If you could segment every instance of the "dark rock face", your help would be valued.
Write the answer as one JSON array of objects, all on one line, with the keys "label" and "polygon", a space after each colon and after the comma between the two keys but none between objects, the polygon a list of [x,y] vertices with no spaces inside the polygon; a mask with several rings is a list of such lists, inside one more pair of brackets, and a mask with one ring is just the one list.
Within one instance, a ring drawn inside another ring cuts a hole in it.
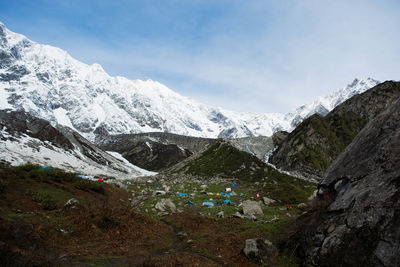
[{"label": "dark rock face", "polygon": [[352,141],[365,125],[388,107],[392,103],[400,97],[400,82],[387,81],[372,88],[362,94],[354,96],[338,106],[332,111],[324,117],[316,114],[305,120],[296,127],[279,146],[269,159],[269,162],[285,170],[298,172],[304,176],[320,180],[328,167],[337,157]]},{"label": "dark rock face", "polygon": [[174,144],[164,144],[156,142],[146,141],[148,142],[141,142],[137,143],[135,147],[130,150],[123,153],[122,155],[129,161],[140,167],[153,171],[157,171],[162,169],[173,165],[187,158],[192,154],[189,150],[181,148]]},{"label": "dark rock face", "polygon": [[20,111],[0,110],[0,128],[2,129],[5,127],[9,133],[11,133],[15,136],[19,136],[25,134],[34,138],[37,138],[42,141],[49,141],[56,146],[66,149],[72,149],[74,148],[71,142],[59,131],[51,125],[48,121],[34,117],[24,112]]},{"label": "dark rock face", "polygon": [[279,132],[275,132],[272,136],[272,139],[274,147],[281,146],[279,145],[283,143],[282,142],[286,139],[289,134],[288,132],[284,131],[277,131]]},{"label": "dark rock face", "polygon": [[333,266],[400,266],[400,105],[400,100],[398,100],[384,112],[367,124],[354,140],[329,168],[324,179],[319,186],[317,198],[321,206],[319,212],[315,212],[313,218],[303,229],[300,235],[298,252],[304,259],[304,265]]}]

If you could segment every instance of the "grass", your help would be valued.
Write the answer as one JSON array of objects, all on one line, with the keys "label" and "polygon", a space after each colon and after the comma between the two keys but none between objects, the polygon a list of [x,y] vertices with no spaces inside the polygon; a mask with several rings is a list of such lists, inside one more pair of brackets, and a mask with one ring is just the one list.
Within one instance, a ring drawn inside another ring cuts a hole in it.
[{"label": "grass", "polygon": [[76,197],[76,196],[70,193],[60,189],[55,188],[51,186],[44,184],[40,184],[30,189],[29,192],[31,194],[33,199],[41,205],[43,209],[48,210],[52,210],[56,209],[60,207],[67,201],[72,198]]},{"label": "grass", "polygon": [[[170,192],[165,195],[152,195],[155,190],[163,190],[161,183],[134,183],[126,181],[127,188],[122,189],[112,188],[114,196],[110,196],[111,189],[109,185],[82,180],[73,175],[51,170],[44,170],[37,166],[28,166],[0,168],[1,179],[8,182],[0,201],[1,214],[0,221],[0,228],[8,229],[18,222],[24,223],[28,236],[37,236],[47,249],[56,248],[71,256],[71,262],[83,262],[83,258],[72,256],[85,251],[85,264],[95,266],[102,263],[119,264],[135,258],[130,264],[139,265],[153,253],[160,256],[160,251],[166,251],[179,245],[171,237],[171,229],[162,221],[168,221],[178,229],[188,233],[187,239],[193,239],[192,244],[183,252],[177,252],[147,261],[158,266],[169,262],[173,264],[188,264],[194,260],[222,264],[224,260],[236,265],[245,265],[249,262],[241,253],[245,238],[264,237],[277,244],[286,238],[289,227],[294,222],[294,217],[288,217],[284,208],[285,203],[278,199],[276,204],[269,206],[262,205],[264,215],[259,217],[263,220],[255,222],[237,218],[228,218],[242,208],[236,205],[247,199],[257,200],[256,194],[267,195],[269,182],[273,185],[275,180],[289,183],[305,192],[312,189],[308,185],[291,177],[280,178],[271,171],[267,171],[267,175],[274,175],[274,179],[261,180],[259,184],[242,182],[236,182],[240,186],[232,188],[231,182],[221,182],[207,185],[206,191],[214,195],[201,194],[201,182],[185,182],[170,184]],[[182,212],[161,218],[157,216],[154,206],[161,198],[170,198]],[[225,187],[231,187],[236,194],[230,198],[236,206],[223,206],[219,204],[226,197],[216,194],[225,191]],[[132,195],[145,197],[134,207],[147,214],[136,212],[120,198]],[[287,257],[283,255],[277,261],[276,266],[288,266],[296,260],[291,258],[289,253]],[[77,208],[64,208],[64,203],[73,196],[81,202]],[[285,190],[271,187],[268,197],[284,195]],[[213,208],[202,207],[202,202],[211,198],[217,203]],[[177,192],[196,193],[193,197],[178,197]],[[0,241],[10,244],[9,237],[0,235]],[[296,217],[301,211],[294,208],[288,212]],[[224,211],[225,218],[217,218],[218,211]],[[294,201],[298,202],[304,198],[294,195]],[[101,185],[103,192],[97,192],[96,185]],[[21,244],[15,244],[16,248],[25,249]],[[25,252],[42,255],[40,251]],[[10,209],[5,203],[10,203],[14,208]],[[194,201],[194,205],[187,204],[188,200]],[[272,217],[279,220],[271,222]],[[37,239],[33,244],[39,244]],[[7,218],[3,225],[3,218]]]}]

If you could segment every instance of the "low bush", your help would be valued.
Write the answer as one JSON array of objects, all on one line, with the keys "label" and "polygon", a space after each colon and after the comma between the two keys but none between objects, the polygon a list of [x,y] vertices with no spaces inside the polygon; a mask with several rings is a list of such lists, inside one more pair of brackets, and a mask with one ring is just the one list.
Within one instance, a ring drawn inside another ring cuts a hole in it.
[{"label": "low bush", "polygon": [[87,191],[90,190],[99,193],[104,194],[104,189],[101,183],[93,182],[80,179],[81,180],[77,180],[75,187],[81,190]]},{"label": "low bush", "polygon": [[40,204],[44,210],[53,210],[57,208],[57,202],[55,198],[53,196],[46,192],[37,192],[33,194],[33,199],[39,203],[41,203]]}]

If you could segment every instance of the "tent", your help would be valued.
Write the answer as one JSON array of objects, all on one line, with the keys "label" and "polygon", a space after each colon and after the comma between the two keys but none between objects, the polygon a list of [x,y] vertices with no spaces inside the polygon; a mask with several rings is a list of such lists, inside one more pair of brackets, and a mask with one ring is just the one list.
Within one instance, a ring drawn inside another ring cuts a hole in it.
[{"label": "tent", "polygon": [[209,201],[206,201],[202,203],[203,206],[212,207],[215,205],[213,202]]},{"label": "tent", "polygon": [[179,193],[179,196],[183,197],[187,197],[187,193]]},{"label": "tent", "polygon": [[234,204],[231,200],[227,199],[225,200],[223,200],[222,203],[224,205],[234,205]]}]

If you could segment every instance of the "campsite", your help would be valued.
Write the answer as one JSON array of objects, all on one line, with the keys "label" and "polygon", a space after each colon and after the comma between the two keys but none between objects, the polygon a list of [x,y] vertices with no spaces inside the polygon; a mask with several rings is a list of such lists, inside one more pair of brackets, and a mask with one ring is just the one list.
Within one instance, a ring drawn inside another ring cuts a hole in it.
[{"label": "campsite", "polygon": [[[58,169],[44,169],[32,164],[17,167],[1,166],[0,191],[0,215],[1,240],[7,241],[8,245],[0,244],[3,259],[21,264],[33,263],[49,265],[60,264],[64,266],[77,265],[81,266],[104,265],[146,266],[189,265],[196,263],[209,266],[252,264],[243,252],[245,241],[252,238],[265,237],[276,245],[280,254],[270,261],[280,266],[292,266],[297,261],[296,256],[287,249],[286,239],[294,229],[290,223],[304,212],[304,208],[299,208],[291,202],[293,208],[288,211],[285,204],[278,199],[274,200],[262,195],[257,199],[257,187],[230,181],[215,183],[179,182],[175,180],[170,183],[152,180],[147,177],[141,181],[127,180],[120,182],[109,180],[101,182],[79,177],[74,173],[67,173]],[[17,260],[6,255],[21,255]],[[21,256],[31,255],[28,259]]]}]

